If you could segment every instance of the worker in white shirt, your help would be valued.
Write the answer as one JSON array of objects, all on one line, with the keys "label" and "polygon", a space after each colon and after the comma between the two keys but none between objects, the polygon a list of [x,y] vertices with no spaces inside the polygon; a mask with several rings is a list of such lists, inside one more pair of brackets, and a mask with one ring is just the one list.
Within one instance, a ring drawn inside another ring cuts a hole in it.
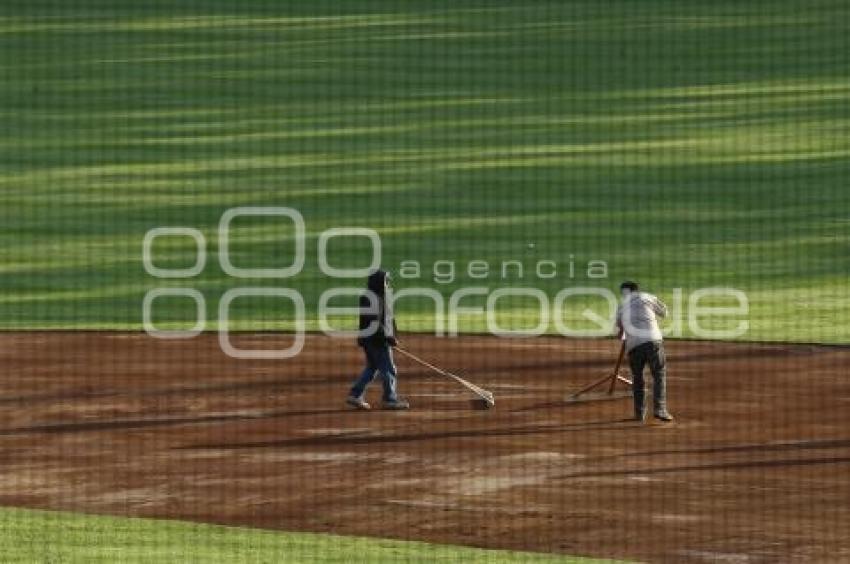
[{"label": "worker in white shirt", "polygon": [[657,419],[668,423],[674,419],[667,409],[666,400],[666,361],[662,334],[657,319],[667,316],[667,307],[654,295],[640,291],[637,283],[630,281],[621,283],[622,302],[617,311],[616,323],[620,336],[624,338],[633,380],[633,390],[635,417],[638,421],[645,421],[645,393],[644,368],[648,363],[653,377],[653,415]]}]

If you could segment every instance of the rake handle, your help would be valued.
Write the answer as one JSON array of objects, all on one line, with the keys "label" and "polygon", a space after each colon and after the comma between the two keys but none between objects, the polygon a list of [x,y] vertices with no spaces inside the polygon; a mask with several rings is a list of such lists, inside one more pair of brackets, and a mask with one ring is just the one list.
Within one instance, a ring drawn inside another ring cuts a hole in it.
[{"label": "rake handle", "polygon": [[571,398],[577,398],[583,394],[601,385],[610,380],[610,385],[607,393],[612,396],[617,381],[622,380],[630,384],[631,382],[619,376],[619,372],[625,353],[625,342],[623,340],[617,362],[612,373],[586,386],[571,396]]},{"label": "rake handle", "polygon": [[491,403],[494,403],[494,398],[492,393],[479,387],[464,379],[456,375],[431,364],[410,352],[398,346],[393,348],[405,356],[439,374],[454,380],[468,389],[480,397]]},{"label": "rake handle", "polygon": [[620,367],[624,358],[626,347],[626,342],[627,341],[623,340],[621,346],[617,362],[611,377],[611,382],[608,393],[611,394],[614,392],[615,386],[618,379]]}]

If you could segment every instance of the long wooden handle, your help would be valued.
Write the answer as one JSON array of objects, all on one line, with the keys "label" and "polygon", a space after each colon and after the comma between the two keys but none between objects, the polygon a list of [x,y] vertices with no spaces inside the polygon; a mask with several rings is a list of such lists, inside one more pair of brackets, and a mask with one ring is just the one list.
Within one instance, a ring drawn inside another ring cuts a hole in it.
[{"label": "long wooden handle", "polygon": [[611,394],[613,393],[618,377],[620,368],[622,364],[624,357],[626,349],[626,341],[623,339],[617,362],[611,377],[611,382],[608,393]]},{"label": "long wooden handle", "polygon": [[492,393],[456,375],[431,364],[406,350],[396,345],[395,349],[412,360],[428,368],[441,375],[451,378],[483,399],[492,404],[494,403],[494,397]]}]

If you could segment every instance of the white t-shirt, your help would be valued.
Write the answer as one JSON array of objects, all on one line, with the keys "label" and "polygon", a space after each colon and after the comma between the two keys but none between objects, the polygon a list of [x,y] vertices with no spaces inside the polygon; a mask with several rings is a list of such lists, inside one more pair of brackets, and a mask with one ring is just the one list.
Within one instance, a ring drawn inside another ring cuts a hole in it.
[{"label": "white t-shirt", "polygon": [[659,342],[664,339],[658,323],[658,318],[664,318],[667,314],[667,306],[654,295],[642,292],[631,292],[624,298],[617,311],[616,321],[617,327],[623,330],[626,342],[626,348],[628,352],[636,347],[648,342]]}]

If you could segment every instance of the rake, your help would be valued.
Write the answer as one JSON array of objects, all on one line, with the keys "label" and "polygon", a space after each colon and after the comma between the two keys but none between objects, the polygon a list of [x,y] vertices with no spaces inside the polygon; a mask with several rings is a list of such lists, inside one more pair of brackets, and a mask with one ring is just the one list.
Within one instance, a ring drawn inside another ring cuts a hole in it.
[{"label": "rake", "polygon": [[[631,387],[632,381],[620,375],[619,371],[625,355],[625,350],[626,344],[623,340],[620,350],[617,361],[612,373],[592,383],[566,398],[566,401],[571,403],[620,399],[633,396],[631,390],[617,391],[615,389],[618,381],[622,382]],[[607,383],[608,385],[607,391],[601,392],[592,392],[597,388]]]},{"label": "rake", "polygon": [[470,402],[475,409],[489,409],[495,405],[495,399],[493,393],[468,381],[461,377],[429,363],[410,352],[396,345],[395,350],[414,361],[427,368],[441,375],[449,378],[455,381],[474,393],[478,397]]}]

